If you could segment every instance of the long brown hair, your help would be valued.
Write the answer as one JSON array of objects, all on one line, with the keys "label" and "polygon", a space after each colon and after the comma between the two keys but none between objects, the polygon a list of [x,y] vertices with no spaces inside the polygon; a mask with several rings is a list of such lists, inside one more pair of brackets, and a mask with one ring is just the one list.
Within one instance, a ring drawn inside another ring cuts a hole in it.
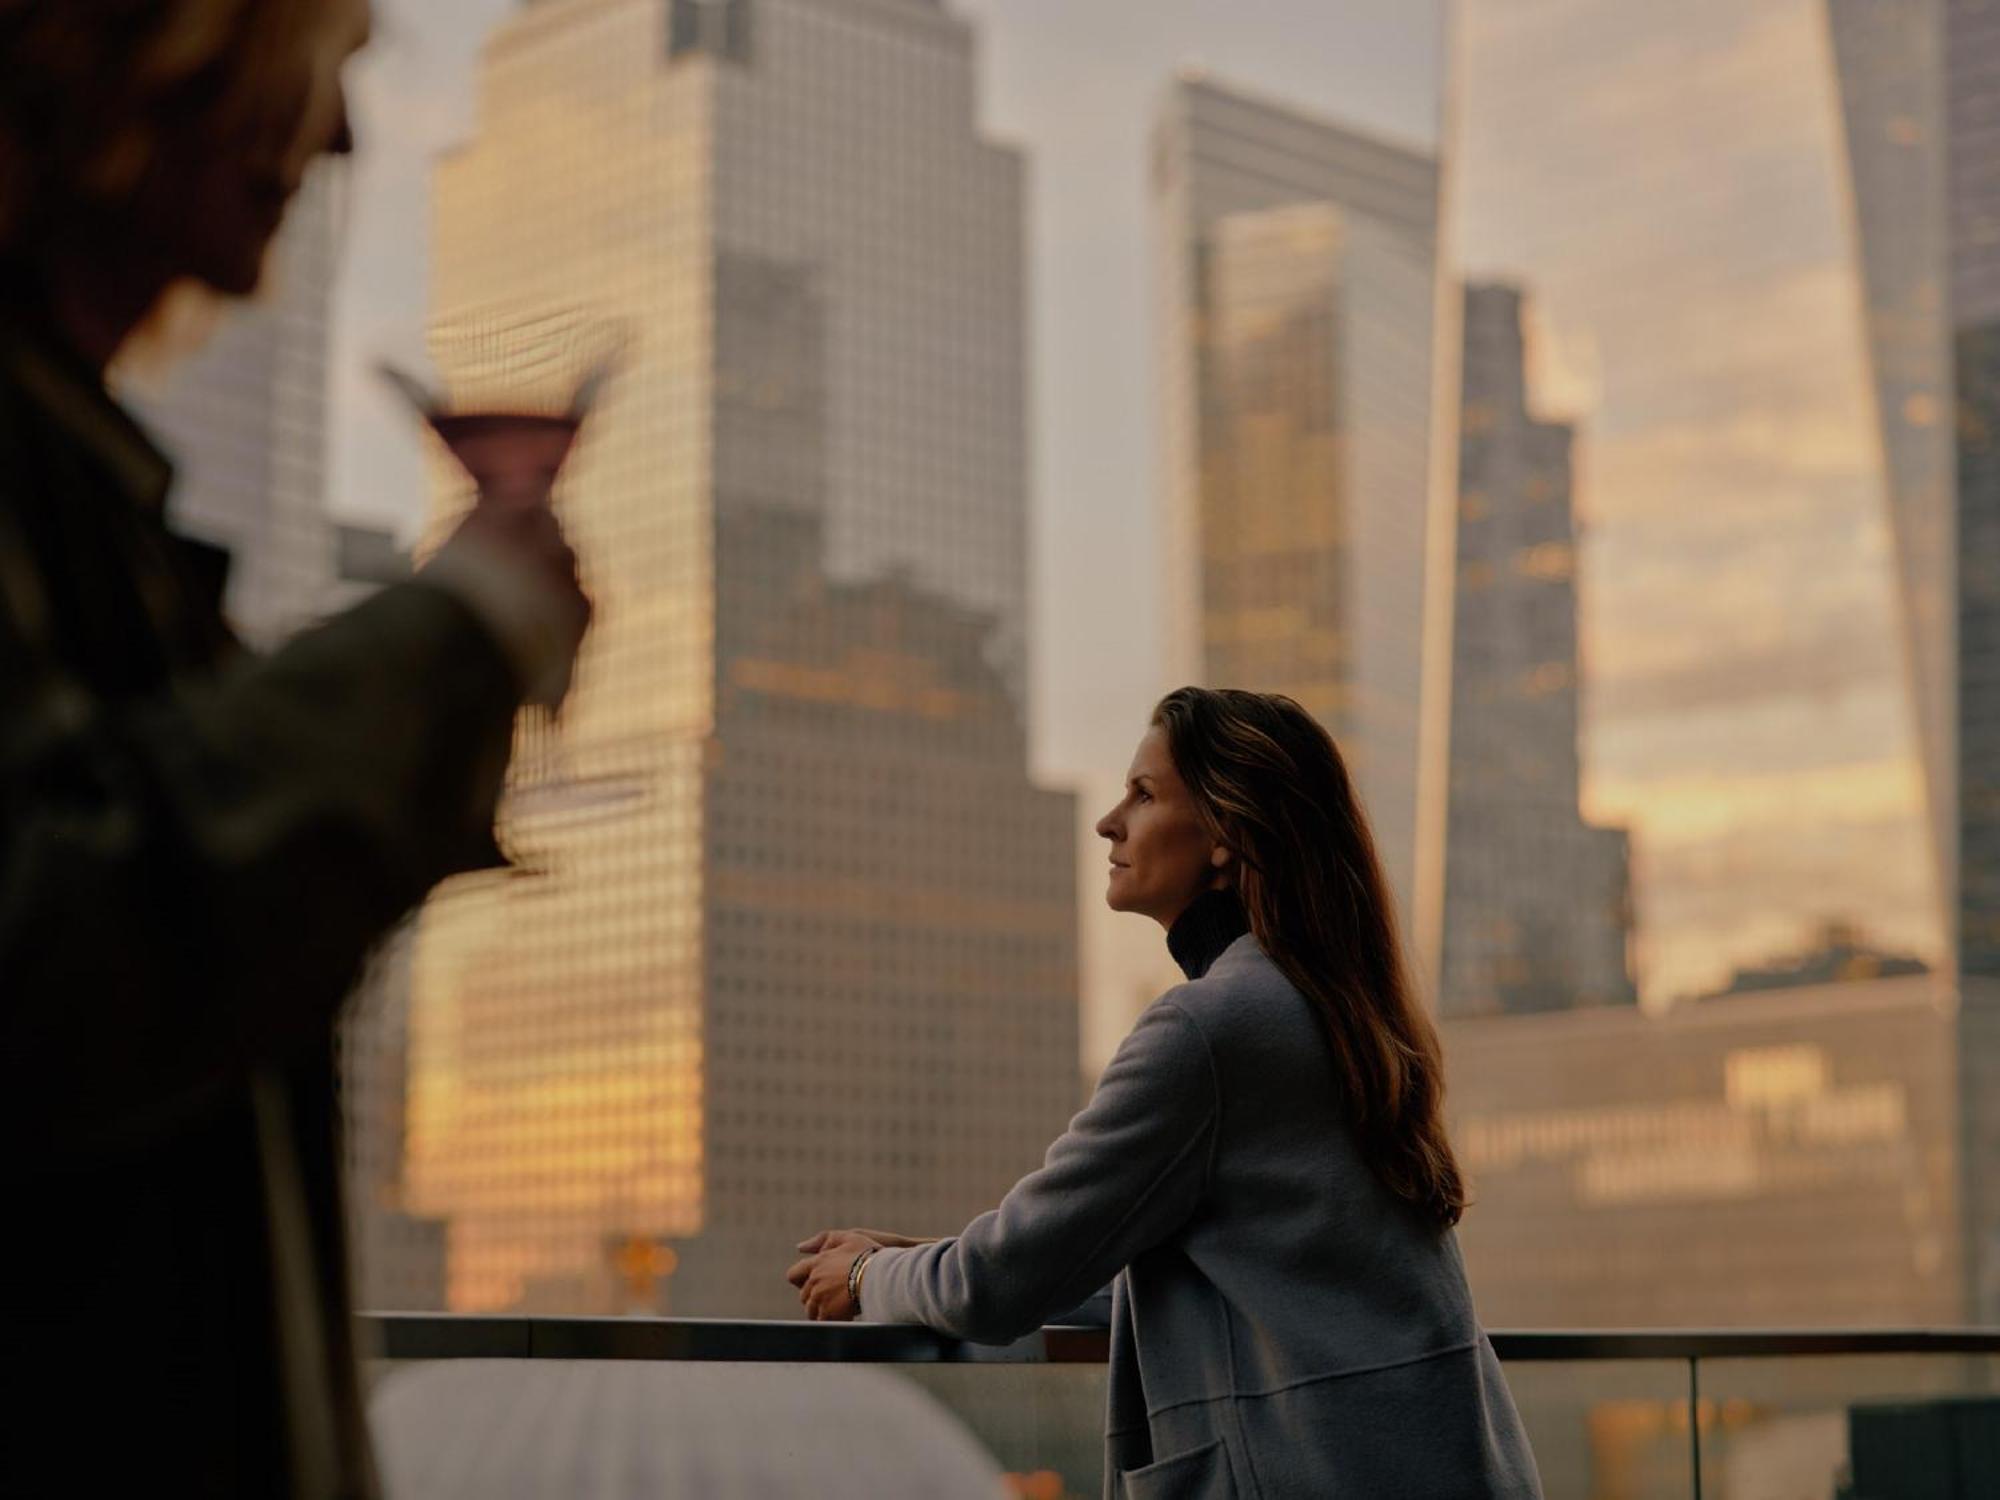
[{"label": "long brown hair", "polygon": [[1370,831],[1333,738],[1295,701],[1281,695],[1187,687],[1162,698],[1151,721],[1165,733],[1173,761],[1210,836],[1233,852],[1237,889],[1257,942],[1286,976],[1315,1006],[1330,1037],[1345,1113],[1375,1174],[1392,1193],[1442,1225],[1457,1224],[1468,1199],[1444,1123],[1442,1050],[1436,1028],[1419,1002],[1404,963],[1394,911]]}]

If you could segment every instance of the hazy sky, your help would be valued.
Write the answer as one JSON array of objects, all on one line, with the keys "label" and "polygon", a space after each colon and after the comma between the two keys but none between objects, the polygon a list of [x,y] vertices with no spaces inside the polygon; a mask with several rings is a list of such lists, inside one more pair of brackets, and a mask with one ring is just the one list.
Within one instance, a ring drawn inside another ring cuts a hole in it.
[{"label": "hazy sky", "polygon": [[[1074,787],[1093,810],[1117,783],[1161,681],[1155,460],[1157,418],[1146,141],[1155,109],[1175,69],[1190,63],[1318,112],[1424,143],[1436,137],[1437,0],[949,0],[980,25],[985,124],[991,134],[1024,147],[1030,160],[1033,309],[1032,700],[1037,770]],[[406,421],[380,397],[364,372],[377,354],[418,349],[424,317],[428,160],[469,130],[471,73],[481,39],[519,0],[378,0],[378,43],[356,68],[362,152],[352,183],[337,341],[333,505],[345,515],[400,523],[414,519],[423,503],[416,447]],[[1139,920],[1090,917],[1085,931],[1087,977],[1086,1056],[1102,1057],[1124,1025],[1119,1014],[1164,962],[1157,931]],[[1100,857],[1085,851],[1086,893],[1101,885]]]}]

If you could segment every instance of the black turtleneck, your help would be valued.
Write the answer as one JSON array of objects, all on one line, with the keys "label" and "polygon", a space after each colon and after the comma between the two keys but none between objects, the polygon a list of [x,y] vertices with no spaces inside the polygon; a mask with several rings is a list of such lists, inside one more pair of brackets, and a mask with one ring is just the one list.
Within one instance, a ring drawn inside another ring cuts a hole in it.
[{"label": "black turtleneck", "polygon": [[1231,889],[1205,891],[1176,918],[1166,936],[1170,954],[1190,981],[1201,978],[1225,949],[1239,937],[1251,930],[1248,917],[1236,893]]}]

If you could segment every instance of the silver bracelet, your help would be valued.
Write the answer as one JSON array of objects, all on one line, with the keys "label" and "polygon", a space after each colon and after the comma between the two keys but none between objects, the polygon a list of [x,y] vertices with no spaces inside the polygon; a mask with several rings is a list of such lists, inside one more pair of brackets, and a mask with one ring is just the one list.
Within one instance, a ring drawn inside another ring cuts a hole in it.
[{"label": "silver bracelet", "polygon": [[858,1253],[851,1265],[847,1278],[847,1290],[856,1311],[860,1311],[860,1280],[864,1266],[880,1247],[871,1246]]}]

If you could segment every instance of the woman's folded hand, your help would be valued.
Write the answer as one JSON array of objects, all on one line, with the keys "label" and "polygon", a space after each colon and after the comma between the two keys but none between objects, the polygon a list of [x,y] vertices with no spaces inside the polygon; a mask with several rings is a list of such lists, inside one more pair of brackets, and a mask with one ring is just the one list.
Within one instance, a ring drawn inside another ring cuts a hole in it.
[{"label": "woman's folded hand", "polygon": [[859,1310],[849,1288],[849,1277],[857,1258],[867,1251],[884,1248],[882,1242],[859,1230],[822,1231],[799,1245],[804,1257],[790,1268],[786,1278],[797,1289],[808,1318],[817,1321],[851,1321]]},{"label": "woman's folded hand", "polygon": [[840,1230],[825,1230],[798,1244],[797,1249],[802,1254],[817,1254],[824,1246],[830,1236],[859,1236],[882,1248],[911,1248],[935,1242],[934,1239],[916,1238],[873,1229],[857,1228]]}]

